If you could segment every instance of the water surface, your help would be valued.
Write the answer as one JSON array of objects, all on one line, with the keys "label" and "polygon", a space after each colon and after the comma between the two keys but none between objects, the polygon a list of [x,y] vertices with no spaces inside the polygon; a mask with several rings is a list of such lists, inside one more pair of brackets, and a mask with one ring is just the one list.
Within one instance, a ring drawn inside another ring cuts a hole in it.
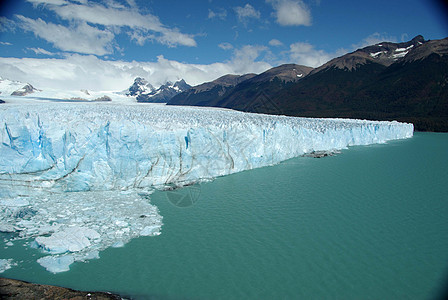
[{"label": "water surface", "polygon": [[185,188],[175,192],[157,192],[151,195],[151,202],[158,206],[164,222],[161,236],[135,239],[122,248],[108,249],[100,253],[100,259],[72,265],[68,273],[50,274],[34,261],[41,254],[35,249],[21,247],[19,243],[0,252],[2,257],[12,257],[21,262],[19,267],[5,271],[2,276],[87,290],[108,290],[139,299],[290,299],[300,298],[379,299],[430,299],[439,297],[448,274],[448,134],[416,133],[413,138],[380,145],[353,147],[336,156],[318,159],[301,157],[289,160],[278,165],[243,172],[219,178],[211,182]]}]

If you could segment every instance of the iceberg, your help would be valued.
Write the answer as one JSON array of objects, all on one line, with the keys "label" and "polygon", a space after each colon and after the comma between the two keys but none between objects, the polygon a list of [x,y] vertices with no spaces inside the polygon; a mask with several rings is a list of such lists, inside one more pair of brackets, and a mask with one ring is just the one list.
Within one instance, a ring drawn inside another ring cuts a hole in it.
[{"label": "iceberg", "polygon": [[157,236],[161,233],[162,219],[157,208],[151,204],[148,196],[155,189],[163,189],[186,185],[241,171],[275,164],[300,155],[322,151],[334,151],[356,145],[366,145],[413,137],[413,124],[343,119],[317,119],[244,113],[225,109],[152,105],[118,105],[111,103],[54,103],[21,105],[8,103],[0,105],[0,231],[14,233],[13,239],[32,239],[32,245],[47,255],[37,261],[51,272],[67,271],[71,263],[99,257],[98,252],[110,247],[118,247],[139,236]]},{"label": "iceberg", "polygon": [[9,269],[18,264],[12,259],[0,259],[0,273],[2,273]]}]

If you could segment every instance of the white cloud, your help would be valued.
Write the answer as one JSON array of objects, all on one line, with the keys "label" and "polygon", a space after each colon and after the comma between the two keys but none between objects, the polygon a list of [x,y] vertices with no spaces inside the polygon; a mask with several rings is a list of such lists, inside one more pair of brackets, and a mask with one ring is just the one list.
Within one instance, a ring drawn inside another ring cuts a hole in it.
[{"label": "white cloud", "polygon": [[264,61],[256,61],[264,51],[265,53],[268,49],[267,47],[255,45],[246,45],[239,49],[235,49],[232,59],[227,64],[234,70],[233,74],[243,74],[251,72],[255,73],[259,73],[264,71],[270,68],[271,66],[270,64]]},{"label": "white cloud", "polygon": [[62,18],[73,21],[84,21],[92,24],[96,24],[106,26],[112,26],[127,27],[157,34],[156,40],[161,43],[171,46],[179,45],[188,46],[196,46],[197,44],[192,35],[180,33],[177,28],[170,28],[161,23],[158,17],[150,14],[140,14],[137,10],[124,8],[107,7],[100,5],[78,5],[73,4],[62,6],[54,6],[50,8]]},{"label": "white cloud", "polygon": [[247,22],[248,19],[252,18],[259,19],[261,14],[254,7],[249,4],[247,4],[243,7],[235,7],[234,9],[240,22]]},{"label": "white cloud", "polygon": [[220,48],[224,50],[228,50],[233,49],[233,45],[227,42],[222,42],[224,43],[221,43],[217,46]]},{"label": "white cloud", "polygon": [[276,39],[273,39],[269,41],[269,45],[272,46],[276,46],[274,47],[281,46],[284,44],[282,42]]},{"label": "white cloud", "polygon": [[225,20],[227,16],[227,10],[223,9],[219,9],[218,11],[213,11],[210,9],[209,8],[208,19],[212,19],[217,18],[223,20]]},{"label": "white cloud", "polygon": [[0,40],[0,44],[3,45],[7,46],[11,46],[12,44],[8,42],[1,42]]},{"label": "white cloud", "polygon": [[64,51],[69,51],[87,54],[103,55],[113,53],[113,46],[114,34],[107,30],[101,30],[91,26],[84,22],[78,24],[77,26],[70,28],[64,26],[46,22],[41,19],[34,20],[20,15],[16,17],[21,21],[19,25],[25,30],[29,31],[51,43],[56,47]]},{"label": "white cloud", "polygon": [[26,0],[29,2],[34,4],[35,5],[41,5],[39,4],[46,5],[63,5],[68,4],[70,3],[64,0]]},{"label": "white cloud", "polygon": [[127,0],[129,7],[123,5],[112,0],[103,1],[107,5],[93,4],[86,1],[77,1],[80,5],[62,0],[27,0],[37,5],[41,5],[45,8],[53,11],[61,18],[75,24],[81,23],[86,24],[88,23],[92,31],[106,31],[90,25],[98,25],[106,27],[108,32],[116,31],[123,27],[126,29],[136,30],[140,32],[140,36],[144,36],[144,39],[135,38],[132,33],[128,34],[132,38],[141,45],[147,40],[152,40],[171,47],[179,45],[193,47],[197,45],[193,35],[181,33],[177,28],[171,28],[163,24],[158,17],[151,14],[142,14],[138,11],[135,1],[131,0]]},{"label": "white cloud", "polygon": [[311,24],[311,15],[310,11],[306,5],[302,0],[266,0],[266,2],[271,3],[275,11],[274,15],[277,19],[277,23],[283,26],[301,26],[299,25],[310,26]]},{"label": "white cloud", "polygon": [[32,51],[36,54],[39,54],[51,56],[55,56],[56,54],[41,48],[28,48],[26,49]]},{"label": "white cloud", "polygon": [[298,42],[290,45],[290,49],[288,52],[289,60],[297,64],[313,67],[318,67],[327,62],[332,58],[336,57],[336,54],[330,54],[322,50],[315,49],[315,47],[308,43]]},{"label": "white cloud", "polygon": [[0,32],[10,31],[14,31],[15,27],[15,22],[5,17],[0,16]]},{"label": "white cloud", "polygon": [[199,64],[189,64],[167,59],[159,55],[156,62],[133,62],[104,60],[92,55],[69,54],[64,58],[47,58],[43,59],[31,58],[10,58],[0,57],[0,69],[3,77],[24,82],[28,82],[41,89],[48,88],[70,90],[88,89],[94,91],[108,90],[113,91],[120,91],[130,87],[135,77],[145,77],[153,86],[158,86],[168,81],[174,81],[184,78],[190,85],[195,85],[210,81],[227,74],[261,73],[272,67],[269,63],[258,61],[260,55],[266,51],[266,47],[249,45],[239,49],[235,49],[232,59],[222,62],[205,65]]}]

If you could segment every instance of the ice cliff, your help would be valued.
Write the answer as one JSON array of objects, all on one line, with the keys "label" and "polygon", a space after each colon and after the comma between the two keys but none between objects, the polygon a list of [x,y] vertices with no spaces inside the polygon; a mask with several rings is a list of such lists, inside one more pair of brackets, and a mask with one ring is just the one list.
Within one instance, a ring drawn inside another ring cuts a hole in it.
[{"label": "ice cliff", "polygon": [[355,145],[365,145],[412,137],[413,124],[340,119],[317,119],[262,115],[216,109],[151,105],[116,105],[109,103],[48,103],[23,105],[5,104],[0,105],[0,231],[16,233],[16,238],[33,239],[31,245],[50,255],[39,258],[38,262],[52,272],[66,271],[72,262],[98,257],[98,252],[108,247],[122,245],[134,237],[159,235],[163,220],[156,207],[150,204],[147,198],[140,196],[142,191],[149,193],[154,188],[172,185],[180,186],[244,170],[275,164],[287,159],[315,151],[340,149]]},{"label": "ice cliff", "polygon": [[69,192],[74,191],[108,190],[144,188],[172,183],[181,184],[273,164],[312,151],[344,148],[348,146],[381,143],[394,139],[407,138],[413,136],[413,126],[409,124],[340,119],[312,119],[252,114],[226,110],[156,106],[124,106],[57,103],[57,104],[16,106],[3,104],[0,111],[1,128],[0,163],[0,182],[11,192],[38,189]]}]

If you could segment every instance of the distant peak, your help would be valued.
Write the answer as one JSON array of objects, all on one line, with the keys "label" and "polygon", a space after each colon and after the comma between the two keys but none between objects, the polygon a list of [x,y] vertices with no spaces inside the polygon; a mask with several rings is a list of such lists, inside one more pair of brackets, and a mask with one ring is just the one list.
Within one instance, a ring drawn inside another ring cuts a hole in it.
[{"label": "distant peak", "polygon": [[418,35],[411,40],[413,42],[423,42],[421,43],[425,42],[425,40],[423,36],[422,35]]}]

